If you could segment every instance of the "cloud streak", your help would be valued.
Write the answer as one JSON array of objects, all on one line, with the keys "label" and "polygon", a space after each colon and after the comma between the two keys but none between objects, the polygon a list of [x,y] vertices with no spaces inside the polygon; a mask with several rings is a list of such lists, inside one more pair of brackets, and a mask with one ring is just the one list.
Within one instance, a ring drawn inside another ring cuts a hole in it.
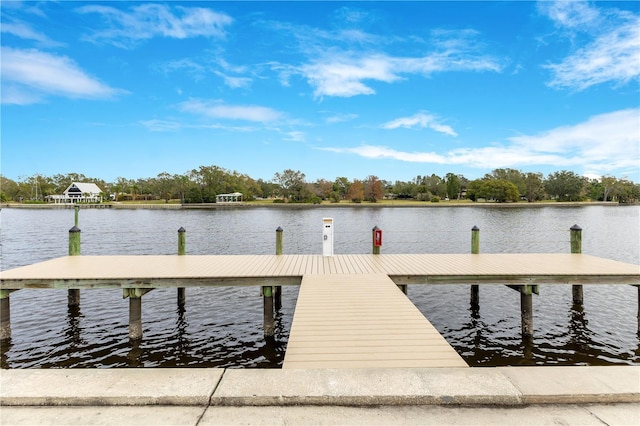
[{"label": "cloud streak", "polygon": [[457,133],[450,126],[440,123],[435,116],[424,112],[420,112],[410,117],[404,117],[393,120],[382,125],[382,128],[387,130],[402,128],[412,128],[416,127],[421,128],[428,128],[437,132],[456,137]]},{"label": "cloud streak", "polygon": [[108,6],[91,5],[79,7],[76,12],[82,14],[100,14],[106,23],[106,28],[96,31],[87,37],[89,40],[97,42],[102,41],[114,44],[119,47],[127,48],[139,41],[159,37],[182,39],[194,37],[225,38],[227,28],[234,20],[228,15],[205,8],[176,6],[172,8],[166,5],[147,3],[132,7],[127,11]]},{"label": "cloud streak", "polygon": [[33,49],[25,50],[2,47],[1,52],[2,58],[1,69],[3,92],[2,104],[19,104],[24,105],[39,102],[49,95],[86,99],[104,99],[113,97],[119,94],[127,93],[126,91],[109,87],[86,73],[72,60],[64,56],[58,56]]},{"label": "cloud streak", "polygon": [[584,122],[571,126],[558,127],[535,135],[508,138],[506,143],[474,148],[459,148],[442,153],[438,152],[402,151],[390,147],[365,144],[357,147],[343,148],[318,148],[337,153],[353,154],[370,159],[388,159],[416,163],[428,163],[444,165],[463,165],[482,169],[542,165],[557,167],[582,167],[586,173],[603,174],[615,170],[637,170],[640,153],[640,136],[637,131],[640,126],[640,109],[626,109],[591,117]]},{"label": "cloud streak", "polygon": [[351,97],[361,95],[374,95],[376,91],[372,84],[376,82],[391,83],[401,81],[412,75],[428,76],[438,72],[501,72],[504,66],[504,61],[486,53],[486,47],[478,40],[480,35],[477,31],[468,29],[455,31],[451,30],[433,30],[428,44],[423,42],[425,53],[416,55],[395,55],[384,52],[384,47],[394,43],[394,53],[406,46],[416,47],[416,39],[405,40],[401,37],[383,37],[353,29],[348,30],[324,31],[308,27],[272,23],[272,28],[282,32],[289,32],[298,42],[300,52],[309,59],[300,65],[290,65],[278,63],[271,63],[271,69],[279,73],[282,84],[288,86],[292,75],[298,75],[305,79],[313,89],[315,99],[326,97]]},{"label": "cloud streak", "polygon": [[44,34],[33,29],[30,25],[20,22],[3,22],[0,26],[0,32],[13,35],[22,39],[36,41],[40,46],[49,47],[59,47],[63,45],[52,40]]},{"label": "cloud streak", "polygon": [[590,39],[586,44],[557,63],[543,65],[553,73],[548,85],[555,88],[582,91],[599,84],[610,83],[620,86],[640,78],[640,17],[631,13],[610,9],[603,12],[582,2],[567,2],[563,1],[542,6],[542,11],[548,15],[560,29],[567,30],[569,37],[574,37],[574,33],[585,33]]},{"label": "cloud streak", "polygon": [[266,107],[255,105],[228,105],[218,101],[208,101],[195,99],[184,102],[179,105],[180,110],[191,113],[211,118],[230,120],[237,120],[266,123],[276,121],[283,118],[283,114],[279,111]]},{"label": "cloud streak", "polygon": [[351,97],[361,95],[372,95],[376,93],[375,89],[367,82],[372,81],[391,83],[404,79],[404,75],[415,74],[426,76],[436,72],[457,71],[490,72],[501,72],[502,66],[497,60],[488,56],[467,54],[453,50],[449,50],[421,57],[395,57],[382,54],[368,54],[344,53],[329,55],[301,66],[297,68],[297,72],[305,77],[310,85],[314,87],[314,97],[320,98],[324,96],[345,97]]}]

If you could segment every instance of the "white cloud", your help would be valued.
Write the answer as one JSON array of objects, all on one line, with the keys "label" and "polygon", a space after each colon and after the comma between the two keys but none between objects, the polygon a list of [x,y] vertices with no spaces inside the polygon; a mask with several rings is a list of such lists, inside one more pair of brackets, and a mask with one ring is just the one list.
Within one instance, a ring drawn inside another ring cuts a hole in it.
[{"label": "white cloud", "polygon": [[205,8],[176,6],[172,8],[166,5],[146,3],[132,7],[127,11],[120,10],[113,7],[93,5],[80,7],[76,11],[83,14],[94,13],[101,14],[109,25],[106,29],[95,31],[88,39],[96,41],[104,40],[120,47],[128,47],[136,41],[159,37],[182,39],[193,37],[208,37],[221,38],[226,35],[225,28],[233,22],[232,18],[228,15]]},{"label": "white cloud", "polygon": [[304,132],[296,131],[290,131],[292,132],[287,132],[285,133],[286,137],[282,140],[288,141],[295,142],[304,142],[306,138]]},{"label": "white cloud", "polygon": [[404,117],[393,120],[382,125],[382,128],[387,129],[396,129],[401,127],[406,128],[418,127],[423,128],[429,128],[437,132],[443,133],[454,137],[458,135],[450,126],[439,123],[436,117],[430,114],[424,112],[420,112],[410,117]]},{"label": "white cloud", "polygon": [[502,66],[498,60],[490,56],[477,54],[470,52],[470,48],[457,47],[452,44],[449,48],[420,57],[396,57],[378,53],[370,54],[338,53],[329,53],[298,68],[298,72],[303,75],[314,88],[314,97],[319,98],[325,96],[348,97],[359,95],[370,95],[375,94],[375,90],[364,82],[368,81],[377,81],[389,83],[404,79],[403,75],[408,74],[429,75],[436,72],[457,71],[467,71],[480,72],[484,71],[501,72]]},{"label": "white cloud", "polygon": [[573,39],[575,31],[585,33],[589,41],[558,63],[545,65],[552,73],[552,78],[548,83],[550,87],[563,88],[581,91],[595,85],[610,82],[616,85],[623,85],[631,81],[640,79],[640,17],[631,13],[612,9],[598,9],[582,2],[562,2],[548,4],[543,10],[560,28],[568,31],[568,36]]},{"label": "white cloud", "polygon": [[163,120],[155,119],[150,120],[146,120],[138,122],[149,130],[153,132],[162,132],[175,131],[179,130],[184,127],[181,123],[174,121]]},{"label": "white cloud", "polygon": [[[486,53],[486,47],[479,39],[480,33],[472,29],[452,30],[432,30],[428,41],[418,37],[405,37],[393,35],[380,36],[351,27],[327,30],[278,22],[267,22],[269,29],[289,34],[296,43],[300,53],[309,59],[300,65],[290,65],[273,62],[268,64],[272,70],[278,72],[282,86],[289,86],[291,77],[295,75],[302,76],[314,88],[314,98],[321,98],[325,96],[350,97],[361,95],[372,95],[376,93],[371,83],[376,82],[392,83],[403,80],[412,74],[427,76],[437,72],[461,71],[484,72],[502,72],[504,61]],[[372,23],[377,18],[369,14],[351,13],[351,9],[344,9],[339,12],[342,22],[359,23],[364,19]],[[412,56],[400,56],[387,52],[398,52],[405,47],[414,50],[418,47],[427,53]]]},{"label": "white cloud", "polygon": [[351,121],[359,117],[358,116],[357,114],[350,113],[346,113],[344,114],[338,114],[330,116],[325,119],[326,123],[331,124],[332,124]]},{"label": "white cloud", "polygon": [[276,121],[282,118],[283,114],[276,110],[266,107],[254,105],[227,105],[221,102],[215,101],[190,100],[180,104],[180,109],[183,111],[220,119],[239,120],[258,122],[271,122]]},{"label": "white cloud", "polygon": [[508,138],[506,143],[476,148],[460,148],[441,153],[435,152],[403,151],[388,147],[365,144],[357,147],[347,148],[319,148],[332,152],[353,154],[372,159],[391,159],[399,161],[467,166],[486,169],[540,165],[559,167],[581,167],[588,173],[604,174],[622,170],[637,170],[640,165],[640,109],[628,109],[595,116],[579,124],[555,128],[537,135]]},{"label": "white cloud", "polygon": [[50,39],[44,34],[35,30],[30,26],[26,24],[18,22],[3,22],[0,26],[0,32],[10,34],[23,39],[36,41],[39,45],[49,47],[56,47],[63,45]]},{"label": "white cloud", "polygon": [[3,103],[25,104],[38,102],[48,95],[54,95],[72,98],[95,99],[109,98],[126,92],[122,90],[112,88],[89,76],[73,61],[67,57],[54,55],[36,50],[24,50],[2,47],[1,52],[2,57],[1,68],[3,91],[7,90],[10,92],[8,97],[3,96]]},{"label": "white cloud", "polygon": [[577,1],[564,1],[543,1],[538,3],[538,8],[551,19],[555,22],[558,27],[574,28],[589,27],[600,22],[600,15],[596,9],[591,7],[587,2]]},{"label": "white cloud", "polygon": [[300,70],[315,88],[314,95],[318,97],[326,96],[349,97],[357,95],[366,95],[375,94],[374,90],[364,84],[362,80],[373,80],[387,82],[392,82],[400,78],[392,69],[393,65],[391,58],[381,55],[369,56],[371,57],[354,58],[346,56],[342,57],[335,57],[326,62],[318,62],[302,66]]},{"label": "white cloud", "polygon": [[215,74],[221,78],[222,78],[225,84],[226,85],[231,88],[244,88],[249,87],[252,83],[252,79],[247,77],[238,77],[230,76],[219,71],[214,71],[214,75]]}]

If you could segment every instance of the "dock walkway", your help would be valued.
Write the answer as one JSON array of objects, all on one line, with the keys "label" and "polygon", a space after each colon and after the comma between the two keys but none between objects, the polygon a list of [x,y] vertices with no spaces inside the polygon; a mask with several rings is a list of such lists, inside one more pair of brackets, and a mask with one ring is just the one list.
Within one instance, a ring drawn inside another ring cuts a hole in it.
[{"label": "dock walkway", "polygon": [[640,266],[586,255],[573,254],[358,254],[329,256],[311,255],[258,255],[68,256],[0,272],[0,340],[11,337],[9,293],[22,289],[54,288],[63,289],[121,288],[130,301],[129,338],[142,339],[142,296],[154,288],[175,288],[249,285],[263,287],[265,336],[272,332],[274,313],[273,289],[285,285],[302,285],[283,368],[416,367],[466,367],[464,362],[418,310],[397,287],[412,284],[504,284],[520,292],[523,336],[533,336],[532,293],[537,293],[539,284],[622,284],[640,285]]},{"label": "dock walkway", "polygon": [[329,275],[305,275],[302,280],[284,361],[283,368],[308,368],[463,367],[468,366],[457,353],[386,274],[333,274]]},{"label": "dock walkway", "polygon": [[316,255],[141,255],[67,256],[0,272],[0,290],[15,290],[27,288],[89,289],[96,288],[150,288],[249,285],[299,285],[303,276],[339,274],[386,274],[397,284],[506,284],[519,285],[542,284],[640,284],[640,266],[583,254],[346,254],[327,257]]}]

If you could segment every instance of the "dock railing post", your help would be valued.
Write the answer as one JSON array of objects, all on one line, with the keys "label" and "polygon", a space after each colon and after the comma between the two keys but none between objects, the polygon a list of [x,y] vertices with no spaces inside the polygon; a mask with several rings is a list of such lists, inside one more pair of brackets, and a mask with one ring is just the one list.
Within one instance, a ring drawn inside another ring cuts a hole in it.
[{"label": "dock railing post", "polygon": [[[77,215],[79,208],[77,205],[75,208],[75,224],[69,231],[69,241],[68,252],[69,256],[77,256],[81,254],[81,230],[77,227],[78,219],[78,215]],[[68,307],[78,307],[80,303],[80,289],[68,289]]]},{"label": "dock railing post", "polygon": [[[178,231],[178,255],[186,255],[186,230],[181,226]],[[185,304],[186,298],[186,289],[183,287],[178,287],[177,292],[177,303],[179,308],[183,308]]]},{"label": "dock railing post", "polygon": [[[283,230],[280,226],[276,230],[276,240],[275,255],[283,255]],[[282,303],[282,298],[281,300],[282,292],[282,286],[273,286],[274,307],[277,312],[281,309]]]},{"label": "dock railing post", "polygon": [[[582,254],[582,228],[576,224],[570,228],[570,245],[572,254]],[[574,305],[583,305],[583,285],[572,285],[572,299]]]},{"label": "dock railing post", "polygon": [[[471,254],[480,254],[480,230],[477,226],[473,226],[471,234]],[[479,285],[475,284],[471,285],[470,294],[470,302],[472,310],[477,311],[479,308]]]}]

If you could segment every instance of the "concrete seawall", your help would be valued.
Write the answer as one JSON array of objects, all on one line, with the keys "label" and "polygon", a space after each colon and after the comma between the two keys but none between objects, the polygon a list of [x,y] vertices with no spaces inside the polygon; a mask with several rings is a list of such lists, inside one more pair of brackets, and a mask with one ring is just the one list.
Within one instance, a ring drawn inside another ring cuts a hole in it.
[{"label": "concrete seawall", "polygon": [[0,375],[0,425],[65,424],[100,424],[107,425],[172,424],[191,425],[236,424],[390,424],[463,424],[510,425],[515,424],[640,425],[640,366],[575,367],[507,367],[485,368],[274,370],[256,369],[93,369],[1,370]]}]

